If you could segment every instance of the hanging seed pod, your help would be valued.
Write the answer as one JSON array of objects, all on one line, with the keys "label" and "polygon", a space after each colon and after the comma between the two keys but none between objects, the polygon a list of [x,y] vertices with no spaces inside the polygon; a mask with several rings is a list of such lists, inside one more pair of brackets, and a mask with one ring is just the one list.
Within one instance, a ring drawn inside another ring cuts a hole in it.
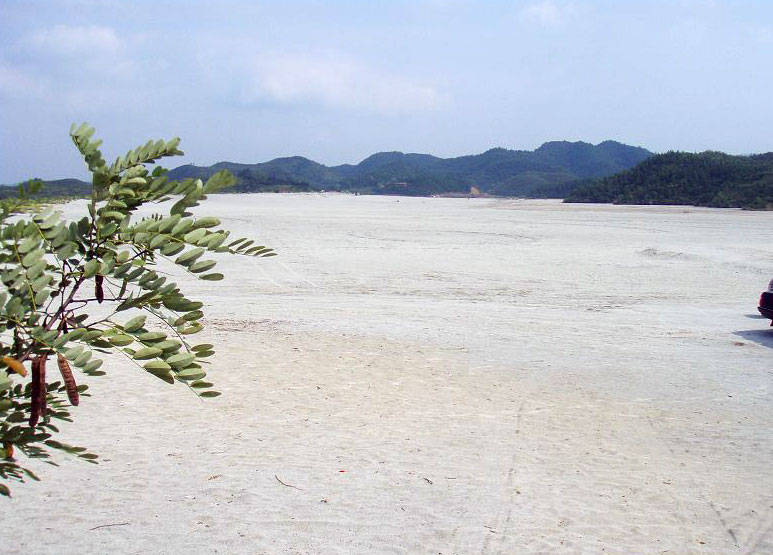
[{"label": "hanging seed pod", "polygon": [[42,355],[38,357],[40,360],[40,379],[41,413],[44,417],[46,415],[47,407],[47,385],[45,372],[47,359],[47,355]]},{"label": "hanging seed pod", "polygon": [[99,274],[95,275],[95,296],[99,304],[104,301],[103,278],[103,276]]},{"label": "hanging seed pod", "polygon": [[57,357],[58,366],[64,382],[70,403],[74,406],[78,406],[79,402],[79,394],[77,390],[77,385],[70,366],[66,358],[59,353]]},{"label": "hanging seed pod", "polygon": [[45,414],[46,406],[46,398],[45,363],[46,357],[43,355],[39,355],[32,360],[31,403],[30,416],[29,423],[30,427],[35,427],[39,420],[41,414]]},{"label": "hanging seed pod", "polygon": [[14,454],[14,450],[13,443],[8,442],[4,442],[3,444],[4,454],[4,458],[7,459],[12,459]]},{"label": "hanging seed pod", "polygon": [[37,425],[40,415],[41,410],[40,397],[40,367],[39,358],[35,358],[32,362],[31,399],[31,403],[29,423],[29,427],[34,427]]}]

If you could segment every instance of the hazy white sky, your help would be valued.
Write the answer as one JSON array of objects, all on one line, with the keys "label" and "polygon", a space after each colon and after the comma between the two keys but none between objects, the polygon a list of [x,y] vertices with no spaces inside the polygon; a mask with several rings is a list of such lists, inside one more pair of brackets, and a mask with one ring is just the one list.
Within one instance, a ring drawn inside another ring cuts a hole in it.
[{"label": "hazy white sky", "polygon": [[303,155],[328,164],[355,162],[376,151],[399,150],[449,156],[479,152],[495,146],[531,149],[550,139],[597,141],[614,139],[659,151],[716,149],[739,153],[773,151],[773,0],[523,0],[475,2],[462,0],[269,2],[231,1],[78,1],[42,2],[3,0],[0,4],[0,184],[35,176],[50,178],[84,175],[83,166],[67,135],[71,122],[87,121],[96,126],[110,157],[150,138],[181,136],[186,157],[167,162],[172,167],[187,162],[207,164],[222,160],[255,162],[288,155]]}]

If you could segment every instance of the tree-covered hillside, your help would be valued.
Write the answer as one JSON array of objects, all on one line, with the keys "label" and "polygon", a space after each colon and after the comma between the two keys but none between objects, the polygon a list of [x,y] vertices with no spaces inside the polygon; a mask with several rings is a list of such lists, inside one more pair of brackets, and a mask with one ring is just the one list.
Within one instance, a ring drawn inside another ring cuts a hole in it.
[{"label": "tree-covered hillside", "polygon": [[572,184],[584,179],[609,175],[631,167],[652,155],[645,149],[608,141],[594,145],[585,142],[547,142],[535,151],[518,151],[496,148],[480,154],[445,159],[425,154],[386,152],[374,154],[356,165],[348,164],[329,167],[302,157],[279,158],[265,163],[245,164],[222,162],[208,167],[182,166],[171,171],[170,178],[199,177],[206,178],[220,170],[227,169],[237,175],[240,181],[235,190],[246,191],[272,190],[279,185],[291,190],[342,190],[381,194],[426,195],[468,192],[473,186],[484,193],[507,196],[547,196],[562,197]]},{"label": "tree-covered hillside", "polygon": [[[60,180],[43,181],[40,190],[31,194],[25,193],[34,198],[61,198],[84,197],[91,194],[92,184],[76,179],[58,179]],[[0,199],[15,198],[19,193],[18,187],[8,186],[0,186]]]},{"label": "tree-covered hillside", "polygon": [[735,156],[717,152],[705,152],[698,154],[679,152],[669,152],[651,157],[633,168],[615,175],[589,181],[576,187],[566,198],[564,202],[585,202],[627,204],[680,204],[717,207],[739,207],[755,209],[773,209],[773,153],[748,156]]}]

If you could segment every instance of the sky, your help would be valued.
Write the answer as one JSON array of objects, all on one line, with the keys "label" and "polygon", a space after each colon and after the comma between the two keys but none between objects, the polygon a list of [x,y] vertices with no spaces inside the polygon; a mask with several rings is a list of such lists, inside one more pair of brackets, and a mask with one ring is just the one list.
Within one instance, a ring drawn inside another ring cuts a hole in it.
[{"label": "sky", "polygon": [[440,0],[386,1],[115,1],[65,0],[54,2],[1,0],[0,5],[0,184],[31,178],[85,177],[85,166],[67,136],[71,123],[86,121],[96,127],[108,160],[149,139],[181,137],[185,157],[168,160],[165,165],[208,164],[223,160],[250,163],[299,154],[326,164],[354,163],[377,151],[423,152],[445,157],[482,152],[493,147],[530,150],[549,140],[600,142],[609,138],[658,152],[719,150],[740,154],[773,150],[773,0],[534,0],[488,1]]}]

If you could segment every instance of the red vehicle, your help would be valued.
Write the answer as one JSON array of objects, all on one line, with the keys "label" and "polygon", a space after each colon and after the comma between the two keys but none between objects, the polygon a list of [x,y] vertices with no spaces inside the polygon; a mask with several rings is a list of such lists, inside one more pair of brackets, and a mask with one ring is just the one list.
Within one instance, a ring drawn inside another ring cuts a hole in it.
[{"label": "red vehicle", "polygon": [[773,326],[773,280],[771,280],[767,291],[761,293],[758,309],[761,314],[766,318],[771,319],[771,326]]}]

